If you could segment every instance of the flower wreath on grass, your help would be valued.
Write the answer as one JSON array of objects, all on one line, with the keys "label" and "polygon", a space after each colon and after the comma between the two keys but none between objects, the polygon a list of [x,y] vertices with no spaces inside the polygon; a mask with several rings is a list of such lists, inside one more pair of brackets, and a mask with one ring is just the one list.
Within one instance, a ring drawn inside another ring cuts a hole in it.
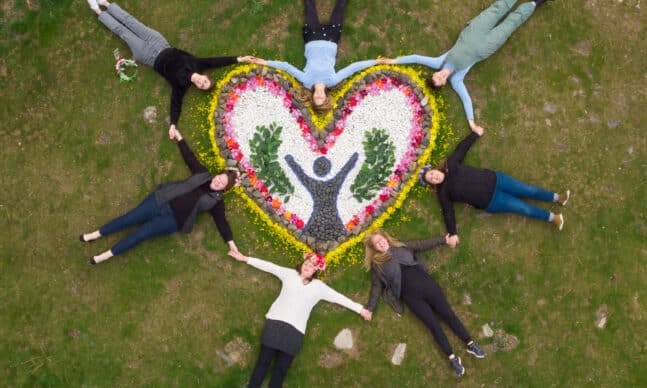
[{"label": "flower wreath on grass", "polygon": [[128,82],[134,80],[137,76],[138,72],[136,69],[132,74],[128,74],[127,72],[129,68],[135,68],[138,66],[135,61],[131,59],[119,58],[115,64],[115,70],[119,78],[120,82]]},{"label": "flower wreath on grass", "polygon": [[439,110],[439,103],[416,70],[400,66],[376,66],[357,74],[333,91],[334,109],[326,115],[317,115],[294,98],[300,84],[286,73],[254,65],[242,65],[231,71],[217,84],[210,109],[212,127],[209,134],[216,153],[227,167],[239,167],[244,174],[241,188],[236,189],[250,209],[271,228],[278,239],[290,241],[298,251],[312,250],[325,254],[327,262],[333,265],[345,261],[357,261],[345,256],[349,248],[361,242],[365,233],[381,226],[403,202],[416,181],[417,172],[429,161],[433,152],[446,148],[447,133],[438,136],[444,116]]}]

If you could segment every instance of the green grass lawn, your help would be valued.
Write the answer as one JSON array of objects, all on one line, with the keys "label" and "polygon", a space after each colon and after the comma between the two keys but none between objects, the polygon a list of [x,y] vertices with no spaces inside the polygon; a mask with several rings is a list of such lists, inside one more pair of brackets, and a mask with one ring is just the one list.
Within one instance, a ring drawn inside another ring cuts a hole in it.
[{"label": "green grass lawn", "polygon": [[[430,268],[466,326],[482,345],[503,346],[505,340],[480,337],[483,324],[518,337],[518,346],[475,361],[447,329],[452,344],[468,371],[458,382],[427,330],[408,312],[398,320],[382,301],[368,323],[343,308],[323,303],[312,312],[304,347],[290,369],[285,387],[340,386],[360,387],[493,386],[647,386],[647,200],[647,144],[644,133],[647,74],[646,4],[640,0],[556,0],[539,9],[496,55],[474,67],[466,80],[485,134],[466,161],[504,171],[526,181],[557,190],[572,189],[572,198],[564,210],[567,222],[561,234],[546,224],[511,215],[488,216],[460,204],[456,208],[462,242],[456,249],[442,248],[424,255]],[[185,177],[187,172],[174,144],[168,140],[166,121],[171,90],[151,68],[140,67],[137,81],[120,85],[113,71],[115,47],[128,56],[128,47],[98,22],[83,0],[4,0],[0,6],[0,137],[2,185],[0,201],[0,386],[245,386],[257,355],[264,315],[280,289],[279,280],[230,259],[210,217],[201,216],[192,234],[159,238],[100,265],[88,266],[88,259],[117,241],[117,236],[82,246],[77,237],[131,208],[160,182]],[[201,56],[253,54],[303,65],[302,6],[298,0],[125,0],[119,5],[164,34],[171,44]],[[436,0],[368,1],[349,1],[337,68],[359,59],[415,53],[437,55],[450,48],[466,21],[490,4],[490,0],[440,1]],[[274,240],[234,194],[227,195],[227,209],[239,250],[289,266],[295,259],[287,246]],[[384,227],[404,240],[445,233],[437,201],[417,188]],[[210,96],[193,89],[186,96],[179,127],[195,148],[208,151],[205,108]],[[359,265],[333,268],[325,279],[330,285],[364,304],[371,278]],[[468,130],[459,98],[449,88],[440,92],[447,102],[446,115],[453,128],[452,147]],[[356,353],[335,351],[331,341],[346,326],[355,333]],[[389,363],[398,342],[408,343],[407,355],[401,367]],[[156,106],[159,118],[152,124],[145,123],[142,113],[147,106]],[[231,366],[218,354],[232,354],[232,342],[243,356]],[[596,327],[597,312],[605,310],[609,318],[603,330]],[[333,0],[320,0],[320,13],[332,11]],[[227,70],[210,72],[218,79]]]}]

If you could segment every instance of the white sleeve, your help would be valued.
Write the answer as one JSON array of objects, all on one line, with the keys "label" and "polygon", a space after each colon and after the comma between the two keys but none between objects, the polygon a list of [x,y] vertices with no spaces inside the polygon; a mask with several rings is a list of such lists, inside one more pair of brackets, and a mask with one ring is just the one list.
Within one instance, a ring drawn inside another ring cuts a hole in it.
[{"label": "white sleeve", "polygon": [[252,257],[249,257],[247,263],[249,265],[265,272],[271,273],[277,277],[282,280],[294,272],[294,269],[289,268],[280,266],[265,260],[260,259]]},{"label": "white sleeve", "polygon": [[359,314],[364,307],[360,304],[355,302],[349,298],[342,294],[336,291],[324,283],[320,282],[321,295],[321,299],[325,300],[329,302],[338,304],[347,308]]}]

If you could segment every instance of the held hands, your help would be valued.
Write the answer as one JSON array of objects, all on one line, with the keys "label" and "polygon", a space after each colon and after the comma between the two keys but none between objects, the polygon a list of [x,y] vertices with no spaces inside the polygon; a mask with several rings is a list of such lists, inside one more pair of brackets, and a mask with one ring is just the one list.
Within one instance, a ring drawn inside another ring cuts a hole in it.
[{"label": "held hands", "polygon": [[239,251],[234,241],[232,240],[230,241],[228,241],[228,246],[229,244],[230,251],[234,251],[239,252]]},{"label": "held hands", "polygon": [[228,253],[228,255],[234,258],[238,261],[245,262],[245,264],[248,260],[248,257],[244,255],[240,252],[236,250],[230,250]]},{"label": "held hands", "polygon": [[177,129],[175,124],[172,124],[169,129],[169,139],[178,141],[178,142],[182,140],[182,136],[180,132]]},{"label": "held hands", "polygon": [[396,60],[395,59],[383,57],[384,58],[377,58],[376,60],[376,64],[396,64]]},{"label": "held hands", "polygon": [[455,248],[458,243],[459,243],[459,239],[458,235],[452,235],[448,234],[445,236],[445,240],[447,244],[448,245],[452,248]]},{"label": "held hands", "polygon": [[244,62],[256,64],[261,65],[266,65],[267,61],[263,59],[252,56],[242,56],[244,57],[239,57],[237,58],[238,62]]},{"label": "held hands", "polygon": [[482,136],[484,133],[484,128],[476,124],[473,120],[469,120],[469,123],[471,130],[479,136]]},{"label": "held hands", "polygon": [[360,313],[361,317],[365,319],[366,321],[370,321],[372,318],[372,312],[364,308],[360,311]]}]

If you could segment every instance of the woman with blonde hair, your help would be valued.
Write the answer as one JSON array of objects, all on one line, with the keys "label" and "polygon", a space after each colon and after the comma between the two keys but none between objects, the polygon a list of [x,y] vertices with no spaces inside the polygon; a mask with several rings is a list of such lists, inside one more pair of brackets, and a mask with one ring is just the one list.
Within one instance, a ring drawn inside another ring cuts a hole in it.
[{"label": "woman with blonde hair", "polygon": [[402,301],[431,332],[435,340],[449,359],[451,365],[459,377],[466,373],[460,358],[455,355],[440,325],[438,316],[449,325],[452,330],[467,346],[467,352],[478,358],[484,358],[486,355],[473,340],[449,304],[442,290],[435,280],[428,274],[424,265],[417,255],[421,252],[448,243],[448,236],[422,240],[401,242],[380,228],[365,236],[363,241],[365,248],[365,267],[371,274],[371,286],[366,309],[372,313],[375,309],[381,294],[398,314],[402,313]]},{"label": "woman with blonde hair", "polygon": [[302,83],[304,87],[296,97],[302,102],[308,101],[315,112],[324,113],[332,109],[333,105],[329,90],[353,74],[387,59],[373,60],[366,60],[353,63],[337,72],[335,70],[336,57],[338,44],[342,33],[344,11],[348,0],[337,0],[329,24],[321,24],[316,9],[315,0],[304,0],[305,12],[305,23],[302,29],[303,38],[305,42],[305,52],[306,64],[304,69],[300,70],[289,63],[280,61],[269,61],[255,57],[251,61],[255,63],[272,67],[285,71]]}]

